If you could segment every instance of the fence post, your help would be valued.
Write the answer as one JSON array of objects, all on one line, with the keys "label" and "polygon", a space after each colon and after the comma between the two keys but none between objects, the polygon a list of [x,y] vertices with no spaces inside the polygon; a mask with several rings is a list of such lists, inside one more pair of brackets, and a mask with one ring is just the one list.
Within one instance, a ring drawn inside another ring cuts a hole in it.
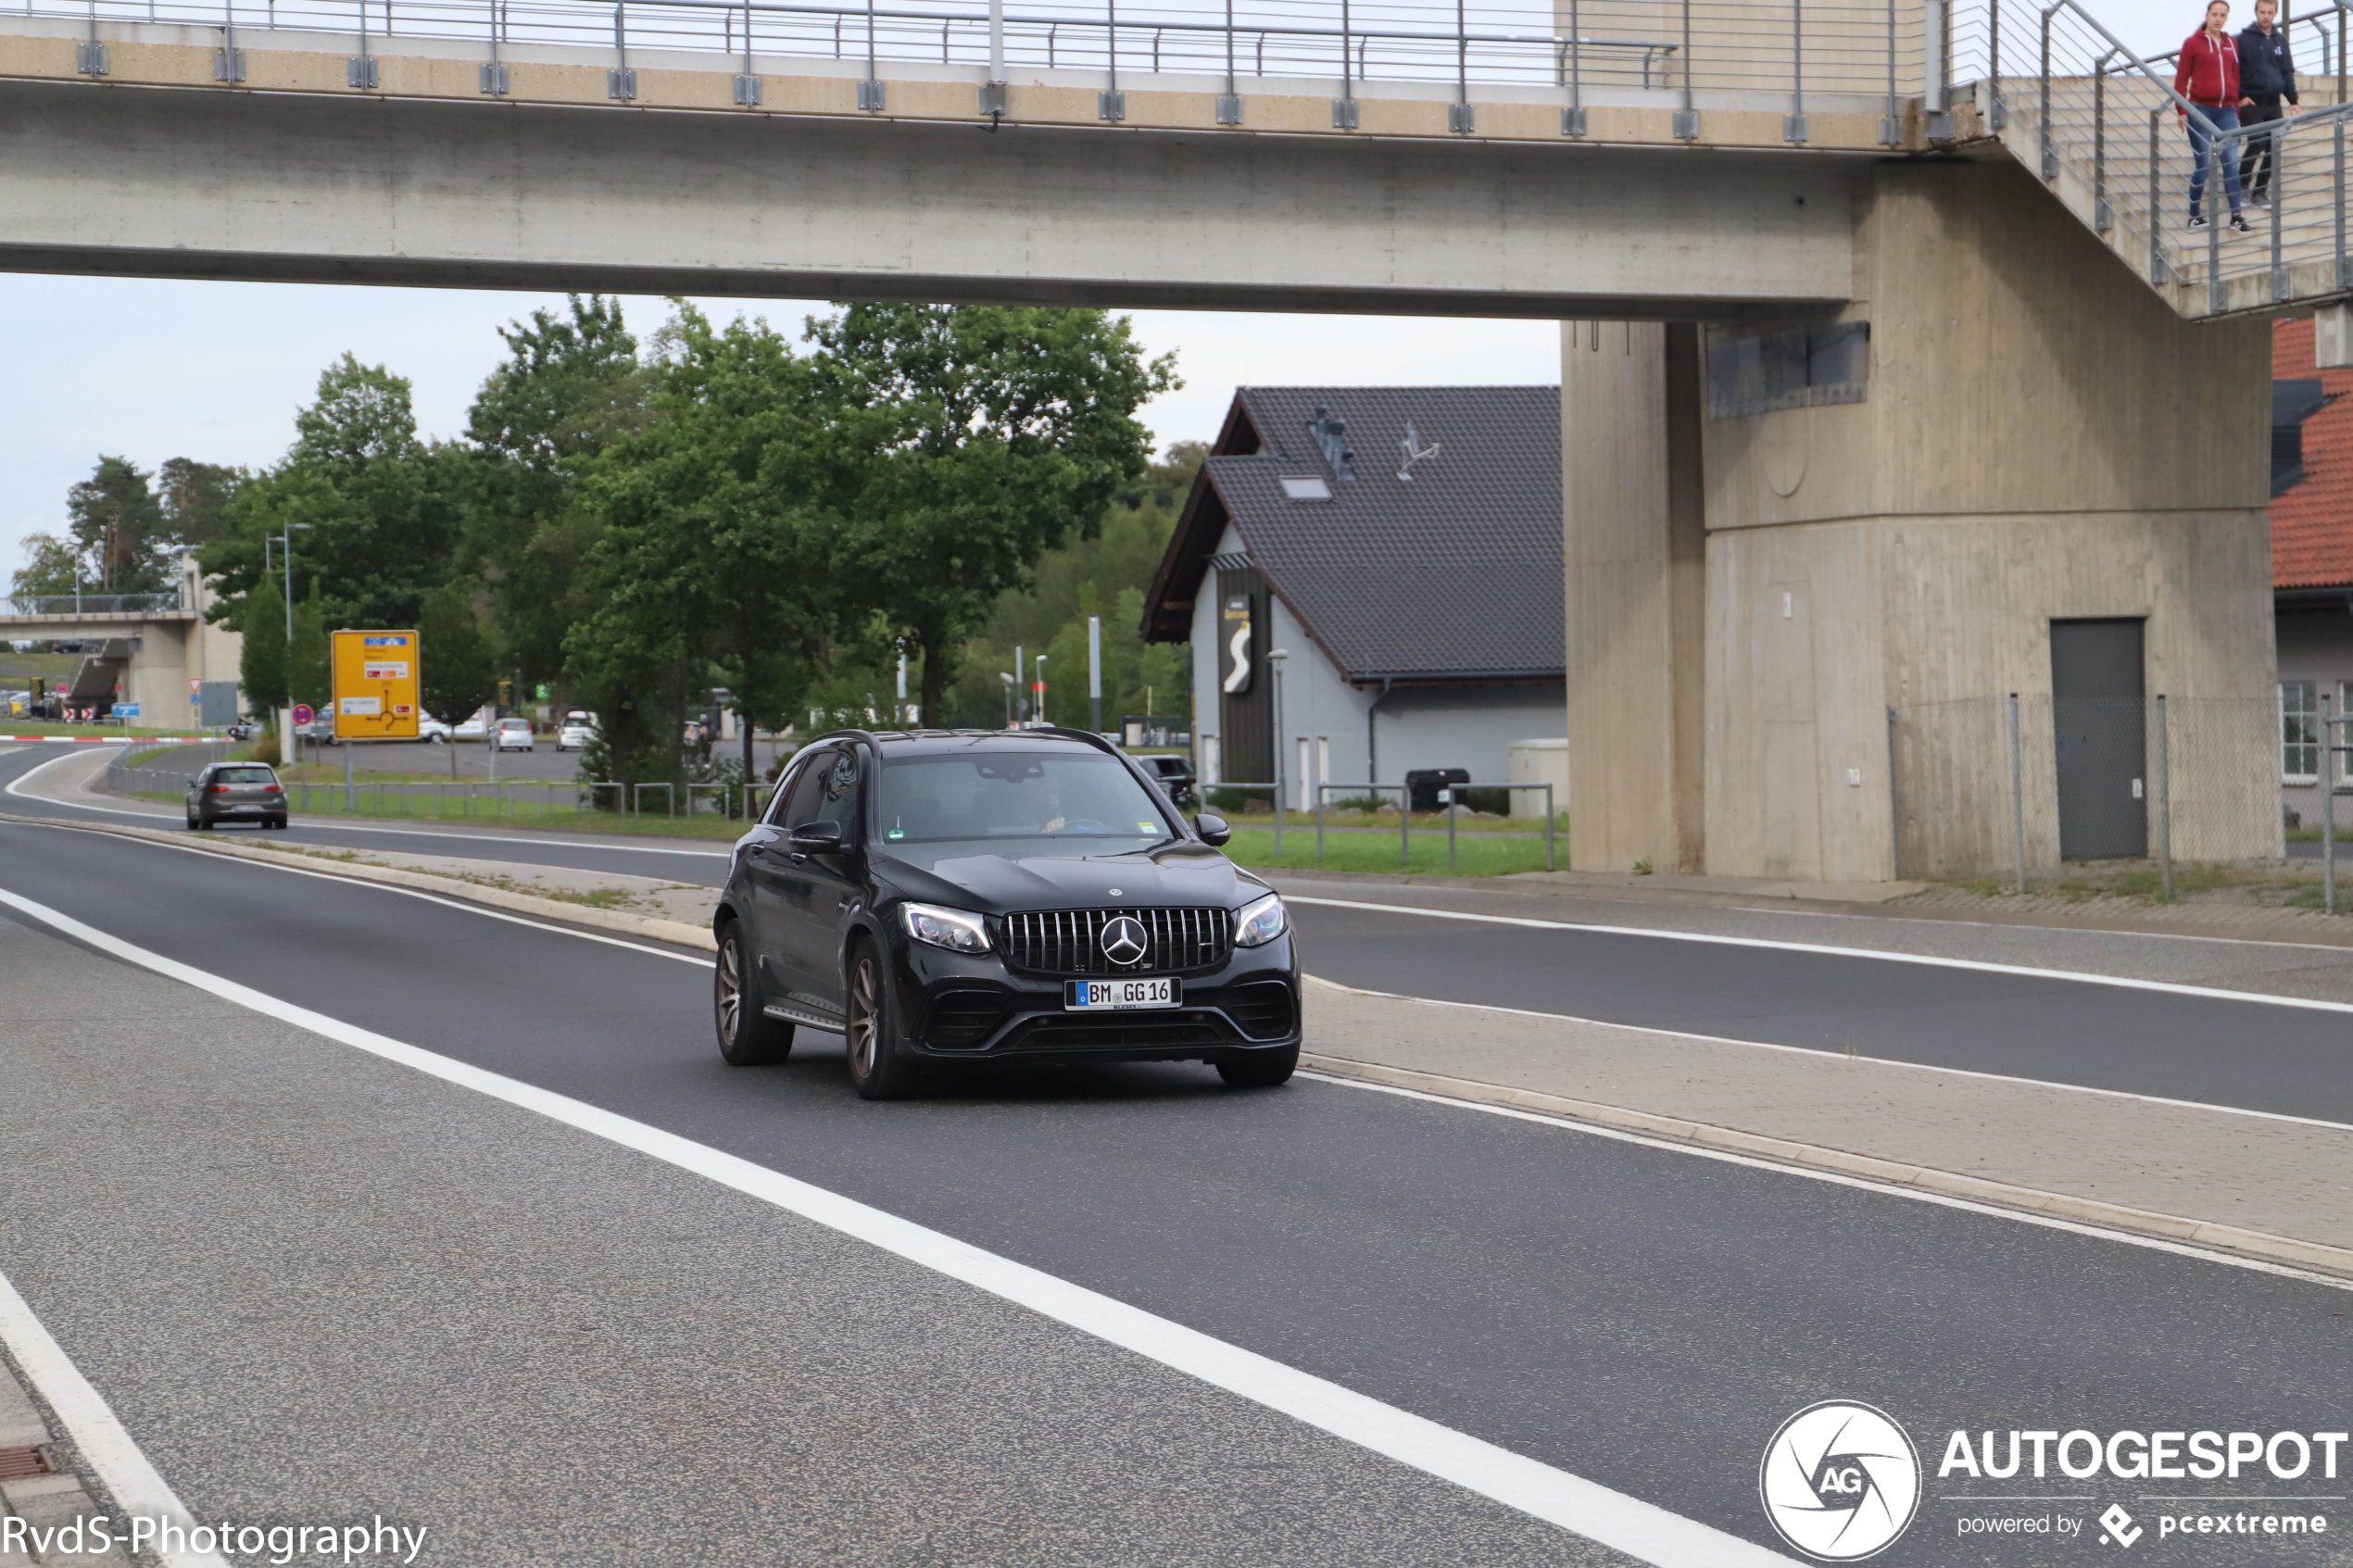
[{"label": "fence post", "polygon": [[1401,784],[1401,870],[1410,868],[1410,813],[1411,808],[1410,784]]},{"label": "fence post", "polygon": [[1319,861],[1324,858],[1325,850],[1324,832],[1327,790],[1330,787],[1327,784],[1319,784],[1316,787],[1315,812],[1316,818],[1316,842],[1315,856]]},{"label": "fence post", "polygon": [[1547,853],[1547,872],[1556,871],[1554,846],[1554,829],[1556,811],[1552,786],[1548,783],[1542,786],[1544,791],[1546,817],[1545,834]]},{"label": "fence post", "polygon": [[2017,890],[2022,895],[2027,889],[2026,864],[2022,808],[2022,769],[2018,694],[2012,692],[2009,696],[2009,721],[2012,770],[2014,848]]},{"label": "fence post", "polygon": [[1441,802],[1446,808],[1449,865],[1450,875],[1457,869],[1456,853],[1456,815],[1454,797],[1455,790],[1451,786],[1441,791]]},{"label": "fence post", "polygon": [[2173,897],[2172,866],[2171,847],[2170,743],[2167,697],[2163,693],[2157,696],[2158,785],[2159,795],[2159,842],[2162,897],[2169,903]]},{"label": "fence post", "polygon": [[1897,746],[1897,712],[1893,705],[1886,708],[1887,730],[1887,763],[1891,806],[1891,880],[1901,881],[1901,817],[1898,777],[1896,766]]},{"label": "fence post", "polygon": [[2335,903],[2334,784],[2335,770],[2335,724],[2325,713],[2328,696],[2323,693],[2321,699],[2323,706],[2322,722],[2323,739],[2320,771],[2323,813],[2324,911],[2334,915]]}]

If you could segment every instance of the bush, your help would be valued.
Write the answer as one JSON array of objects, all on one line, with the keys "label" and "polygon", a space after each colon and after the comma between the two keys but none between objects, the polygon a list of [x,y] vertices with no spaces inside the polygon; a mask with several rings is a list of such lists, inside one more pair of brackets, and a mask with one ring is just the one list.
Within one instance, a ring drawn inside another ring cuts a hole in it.
[{"label": "bush", "polygon": [[1229,786],[1217,786],[1206,790],[1206,797],[1210,806],[1218,812],[1230,815],[1247,810],[1254,804],[1259,810],[1271,813],[1271,803],[1266,799],[1271,791],[1265,789],[1252,790]]}]

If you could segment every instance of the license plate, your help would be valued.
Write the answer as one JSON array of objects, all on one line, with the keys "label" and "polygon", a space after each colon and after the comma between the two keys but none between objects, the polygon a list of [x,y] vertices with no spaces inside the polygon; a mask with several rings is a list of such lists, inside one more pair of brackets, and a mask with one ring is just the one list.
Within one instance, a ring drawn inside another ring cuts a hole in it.
[{"label": "license plate", "polygon": [[1174,1008],[1181,1004],[1178,982],[1170,978],[1099,981],[1078,980],[1067,983],[1066,1010],[1105,1010]]}]

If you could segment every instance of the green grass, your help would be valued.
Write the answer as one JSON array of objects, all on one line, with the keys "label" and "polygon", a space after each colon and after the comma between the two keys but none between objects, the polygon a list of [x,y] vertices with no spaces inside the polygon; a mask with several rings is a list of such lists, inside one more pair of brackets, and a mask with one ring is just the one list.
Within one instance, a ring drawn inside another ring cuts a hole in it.
[{"label": "green grass", "polygon": [[[1324,858],[1317,859],[1313,828],[1298,832],[1286,825],[1281,859],[1276,859],[1272,829],[1237,828],[1225,851],[1238,863],[1250,867],[1397,873],[1401,871],[1398,842],[1394,834],[1327,834]],[[1455,867],[1449,872],[1446,837],[1442,829],[1429,834],[1417,831],[1412,834],[1410,870],[1417,873],[1492,876],[1546,870],[1542,838],[1504,838],[1457,834]],[[1564,833],[1555,841],[1556,864],[1567,864],[1567,838]]]},{"label": "green grass", "polygon": [[[547,799],[536,790],[510,797],[505,809],[486,785],[479,785],[471,802],[457,791],[447,791],[429,800],[422,793],[403,797],[399,792],[358,788],[357,810],[346,812],[340,774],[332,784],[313,784],[307,803],[298,784],[290,791],[291,817],[316,822],[334,820],[463,822],[554,830],[732,842],[748,829],[742,819],[724,820],[707,807],[691,818],[663,816],[657,806],[635,819],[608,810],[584,809],[570,803],[570,787],[558,784],[552,807],[542,811]],[[182,803],[182,795],[139,791],[137,797],[166,803]]]},{"label": "green grass", "polygon": [[0,734],[30,735],[70,735],[102,737],[188,735],[199,733],[186,727],[160,727],[68,724],[25,718],[0,715]]}]

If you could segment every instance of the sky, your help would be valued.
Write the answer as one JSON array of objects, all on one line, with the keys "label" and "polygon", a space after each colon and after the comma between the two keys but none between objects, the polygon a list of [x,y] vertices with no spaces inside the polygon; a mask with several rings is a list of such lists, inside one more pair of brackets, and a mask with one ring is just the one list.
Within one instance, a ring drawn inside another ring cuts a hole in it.
[{"label": "sky", "polygon": [[[426,435],[457,436],[478,385],[505,353],[496,328],[542,307],[562,310],[561,295],[371,287],[146,281],[0,274],[0,319],[9,322],[9,373],[0,379],[0,592],[23,559],[24,535],[62,529],[66,488],[89,473],[100,454],[123,456],[149,470],[173,456],[258,468],[277,460],[291,443],[295,410],[313,397],[320,371],[345,350],[411,379],[420,428]],[[1237,384],[1557,383],[1559,331],[1553,322],[1141,311],[1130,314],[1150,355],[1174,350],[1184,386],[1141,411],[1161,449],[1176,440],[1214,438]],[[821,302],[699,300],[715,320],[759,315],[793,332]],[[668,314],[661,298],[624,296],[626,317],[643,341]]]}]

